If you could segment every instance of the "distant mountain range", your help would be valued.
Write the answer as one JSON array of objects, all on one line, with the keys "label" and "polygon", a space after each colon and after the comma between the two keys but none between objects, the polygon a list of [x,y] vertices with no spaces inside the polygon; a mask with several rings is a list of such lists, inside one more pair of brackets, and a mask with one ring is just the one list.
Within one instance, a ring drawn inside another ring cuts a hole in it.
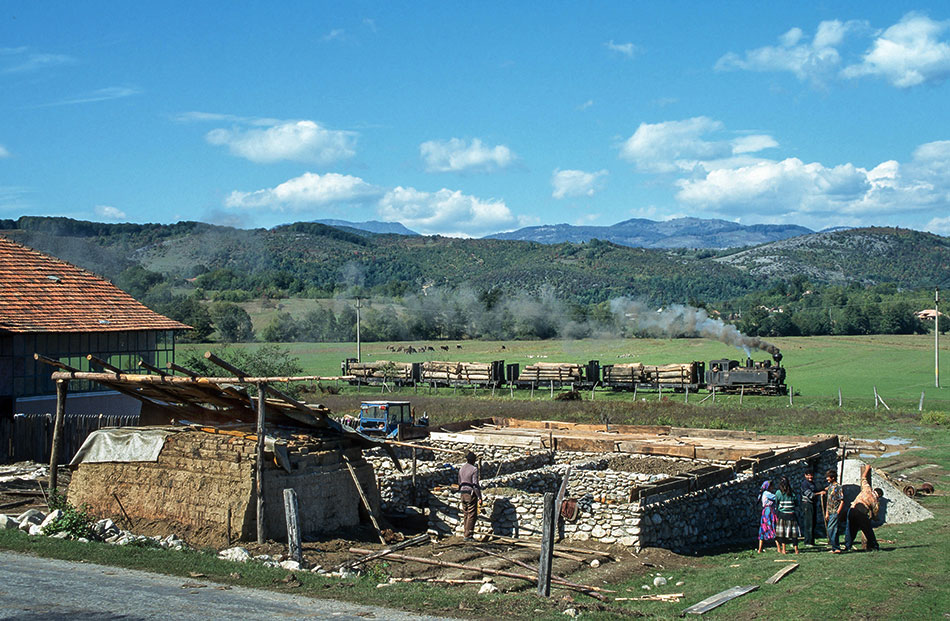
[{"label": "distant mountain range", "polygon": [[493,234],[487,237],[495,239],[530,241],[547,244],[568,242],[577,243],[598,239],[629,247],[658,248],[727,248],[757,245],[814,233],[810,228],[794,225],[743,225],[723,220],[686,217],[662,221],[636,218],[624,221],[608,226],[578,226],[563,224],[528,227],[506,233]]},{"label": "distant mountain range", "polygon": [[371,220],[372,221],[357,222],[335,219],[320,219],[313,222],[347,230],[360,234],[370,233],[377,234],[392,234],[414,236],[421,235],[398,222],[386,222]]}]

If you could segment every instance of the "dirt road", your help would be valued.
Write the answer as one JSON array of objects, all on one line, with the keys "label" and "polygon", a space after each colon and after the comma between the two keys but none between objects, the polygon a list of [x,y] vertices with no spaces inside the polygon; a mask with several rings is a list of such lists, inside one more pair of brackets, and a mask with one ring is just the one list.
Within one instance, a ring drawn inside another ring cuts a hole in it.
[{"label": "dirt road", "polygon": [[[240,619],[244,620],[303,619],[364,620],[373,618],[401,621],[419,621],[441,619],[371,606],[316,599],[237,587],[219,591],[216,583],[84,563],[52,560],[0,552],[0,619],[34,621],[68,618],[83,621],[174,619],[201,621]],[[182,587],[195,584],[208,585],[203,587]]]}]

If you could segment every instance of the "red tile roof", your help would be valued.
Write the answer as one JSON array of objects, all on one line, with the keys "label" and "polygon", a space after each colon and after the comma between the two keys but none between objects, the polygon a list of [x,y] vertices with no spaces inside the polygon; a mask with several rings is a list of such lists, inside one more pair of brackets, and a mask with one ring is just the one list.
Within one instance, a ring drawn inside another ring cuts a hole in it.
[{"label": "red tile roof", "polygon": [[0,331],[17,332],[91,332],[145,330],[182,330],[190,328],[153,311],[105,279],[71,264],[22,245],[0,236]]}]

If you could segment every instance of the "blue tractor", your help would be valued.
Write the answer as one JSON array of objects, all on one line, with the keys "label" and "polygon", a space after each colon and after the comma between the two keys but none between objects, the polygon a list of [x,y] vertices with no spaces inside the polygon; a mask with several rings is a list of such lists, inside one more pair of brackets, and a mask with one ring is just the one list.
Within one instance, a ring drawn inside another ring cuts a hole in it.
[{"label": "blue tractor", "polygon": [[402,439],[423,437],[427,434],[428,420],[424,415],[419,421],[415,420],[414,412],[408,401],[371,401],[360,404],[359,418],[356,429],[364,434],[391,438]]}]

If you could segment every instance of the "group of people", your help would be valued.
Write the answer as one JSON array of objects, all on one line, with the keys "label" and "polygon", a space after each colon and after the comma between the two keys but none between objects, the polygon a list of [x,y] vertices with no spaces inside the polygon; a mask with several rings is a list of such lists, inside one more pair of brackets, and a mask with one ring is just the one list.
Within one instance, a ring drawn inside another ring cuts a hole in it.
[{"label": "group of people", "polygon": [[[861,490],[850,506],[845,500],[843,490],[834,469],[829,469],[825,474],[827,485],[822,489],[816,486],[814,472],[810,470],[806,471],[799,495],[794,494],[787,476],[780,477],[777,482],[777,491],[773,492],[773,482],[768,480],[761,484],[759,499],[762,508],[759,532],[758,552],[761,553],[766,542],[774,540],[778,553],[787,554],[787,546],[791,545],[795,553],[799,553],[798,539],[803,539],[804,545],[815,546],[815,539],[819,524],[823,524],[832,553],[838,554],[852,550],[858,530],[864,534],[864,546],[866,550],[879,550],[871,522],[877,517],[883,492],[880,488],[871,488],[871,466],[865,465],[861,477]],[[839,546],[839,537],[844,533],[844,547]],[[823,520],[818,521],[819,514]]]}]

